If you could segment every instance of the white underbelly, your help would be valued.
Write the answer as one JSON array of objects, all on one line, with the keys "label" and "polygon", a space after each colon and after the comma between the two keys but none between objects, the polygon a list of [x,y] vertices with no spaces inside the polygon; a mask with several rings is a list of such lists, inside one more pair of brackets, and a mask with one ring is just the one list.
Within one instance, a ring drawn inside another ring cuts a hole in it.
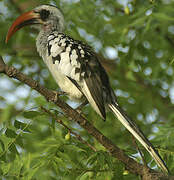
[{"label": "white underbelly", "polygon": [[73,100],[80,101],[82,99],[83,95],[79,89],[63,74],[62,74],[59,69],[58,71],[58,66],[56,66],[56,65],[52,63],[53,62],[48,60],[44,62],[47,64],[47,65],[49,69],[55,80],[63,92],[67,93],[69,97]]}]

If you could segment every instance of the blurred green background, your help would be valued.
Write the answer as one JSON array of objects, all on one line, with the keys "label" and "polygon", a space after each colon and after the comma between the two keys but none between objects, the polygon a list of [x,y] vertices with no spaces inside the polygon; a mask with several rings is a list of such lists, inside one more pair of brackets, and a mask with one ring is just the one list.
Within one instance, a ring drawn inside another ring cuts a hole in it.
[{"label": "blurred green background", "polygon": [[[32,0],[28,1],[22,0],[0,0],[0,53],[7,64],[15,67],[20,71],[26,74],[39,82],[46,87],[53,90],[60,90],[36,51],[35,42],[37,32],[29,27],[24,28],[16,33],[6,45],[5,38],[8,29],[17,16],[41,4],[53,4],[61,8],[64,14],[66,22],[66,33],[76,39],[81,40],[93,47],[94,51],[98,53],[101,58],[101,62],[109,74],[111,84],[114,89],[120,104],[143,131],[157,149],[167,164],[171,172],[174,173],[174,85],[173,79],[174,69],[174,0],[68,0],[46,1]],[[124,164],[111,157],[103,147],[97,142],[83,129],[75,123],[71,123],[62,115],[61,110],[52,103],[48,103],[42,96],[32,89],[16,80],[8,78],[6,75],[0,74],[0,178],[4,180],[16,180],[20,179],[35,180],[65,180],[94,180],[92,179],[103,180],[119,179],[132,180],[141,178],[126,171]],[[117,120],[112,114],[108,113],[106,123],[96,114],[89,105],[82,109],[88,120],[94,124],[101,132],[109,138],[129,155],[137,161],[142,163],[142,159],[137,151],[131,135]],[[72,135],[66,139],[68,131],[40,109],[43,106],[55,114],[75,132],[97,149],[96,153],[80,142]],[[158,169],[155,163],[147,152],[140,146],[143,153],[148,164],[151,168]],[[73,107],[79,105],[70,101],[65,97],[61,97]]]}]

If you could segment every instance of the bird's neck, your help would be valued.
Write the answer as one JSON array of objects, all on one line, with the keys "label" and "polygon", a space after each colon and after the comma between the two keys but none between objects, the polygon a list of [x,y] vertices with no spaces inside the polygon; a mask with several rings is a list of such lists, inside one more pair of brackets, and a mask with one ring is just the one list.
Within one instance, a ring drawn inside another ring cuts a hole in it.
[{"label": "bird's neck", "polygon": [[47,39],[49,35],[53,32],[57,31],[57,32],[61,33],[63,32],[65,27],[64,24],[64,20],[59,21],[56,19],[53,20],[49,22],[50,23],[43,25],[45,26],[39,27],[41,28],[38,36],[36,42],[37,50],[42,58],[43,57],[46,55],[47,49],[46,50],[47,46]]},{"label": "bird's neck", "polygon": [[54,29],[47,28],[43,28],[39,33],[36,40],[36,44],[37,50],[42,58],[44,58],[46,54],[47,50],[48,37],[51,33],[56,31],[59,32],[58,30]]},{"label": "bird's neck", "polygon": [[44,30],[41,30],[38,35],[36,40],[36,44],[37,50],[38,51],[40,56],[43,57],[45,56],[47,44],[47,38],[49,34],[49,32],[45,32]]},{"label": "bird's neck", "polygon": [[[54,17],[51,21],[48,22],[48,24],[44,24],[44,26],[40,27],[39,26],[40,31],[36,41],[37,50],[39,53],[41,57],[45,57],[47,50],[47,42],[48,44],[47,40],[48,36],[53,32],[57,31],[57,32],[61,33],[63,32],[65,27],[64,22],[64,21],[63,17],[58,17],[60,18]],[[62,20],[60,21],[59,19],[60,19]]]}]

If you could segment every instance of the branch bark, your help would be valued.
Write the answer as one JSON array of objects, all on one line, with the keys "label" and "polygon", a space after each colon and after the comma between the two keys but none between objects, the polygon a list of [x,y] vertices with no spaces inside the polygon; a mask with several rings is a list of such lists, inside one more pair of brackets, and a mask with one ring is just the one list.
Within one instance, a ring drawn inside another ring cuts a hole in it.
[{"label": "branch bark", "polygon": [[125,154],[123,150],[119,148],[109,139],[105,136],[89,122],[88,122],[86,118],[85,118],[75,110],[72,108],[58,97],[55,103],[54,101],[56,94],[54,91],[49,90],[43,86],[42,86],[37,82],[29,77],[20,72],[15,68],[14,67],[10,67],[4,63],[4,62],[1,56],[0,58],[0,73],[3,73],[7,75],[11,78],[14,78],[18,80],[23,83],[27,84],[29,86],[33,89],[34,89],[42,95],[49,101],[52,101],[60,108],[61,108],[67,117],[72,120],[79,124],[82,127],[91,135],[101,144],[105,147],[107,151],[109,151],[111,155],[119,160],[124,163],[128,171],[130,171],[130,172],[141,176],[143,180],[159,180],[170,179],[174,178],[174,176],[170,177],[171,178],[168,177],[164,174],[160,172],[155,171],[137,162]]}]

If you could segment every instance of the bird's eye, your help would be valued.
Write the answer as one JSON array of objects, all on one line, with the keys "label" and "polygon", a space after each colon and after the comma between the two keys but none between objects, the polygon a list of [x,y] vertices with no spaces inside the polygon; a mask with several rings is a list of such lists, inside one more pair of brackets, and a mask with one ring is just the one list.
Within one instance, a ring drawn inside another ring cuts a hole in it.
[{"label": "bird's eye", "polygon": [[49,17],[50,13],[48,10],[43,9],[43,10],[40,11],[40,16],[43,21],[44,21]]}]

